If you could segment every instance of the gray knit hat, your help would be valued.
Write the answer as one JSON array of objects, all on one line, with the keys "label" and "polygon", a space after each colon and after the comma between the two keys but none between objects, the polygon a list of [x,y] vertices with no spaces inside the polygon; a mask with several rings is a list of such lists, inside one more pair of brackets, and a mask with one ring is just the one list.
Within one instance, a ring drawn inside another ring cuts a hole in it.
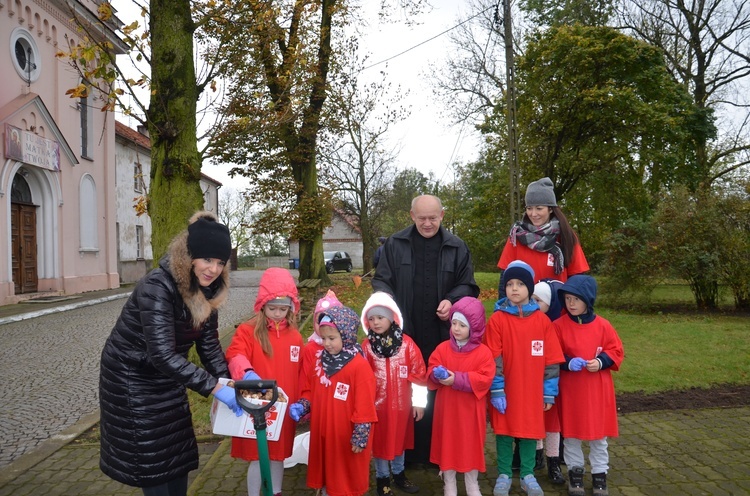
[{"label": "gray knit hat", "polygon": [[551,178],[545,177],[541,179],[533,182],[528,185],[525,196],[525,206],[546,206],[553,207],[557,206],[556,199]]},{"label": "gray knit hat", "polygon": [[394,322],[394,314],[392,310],[384,306],[377,305],[368,309],[366,316],[368,318],[375,316],[379,316],[387,318],[390,322]]}]

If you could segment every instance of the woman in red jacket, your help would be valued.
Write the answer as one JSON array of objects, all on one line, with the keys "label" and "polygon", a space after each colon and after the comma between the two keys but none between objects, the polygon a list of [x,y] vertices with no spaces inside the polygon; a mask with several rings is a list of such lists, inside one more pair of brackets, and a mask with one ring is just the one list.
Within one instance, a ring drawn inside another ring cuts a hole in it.
[{"label": "woman in red jacket", "polygon": [[[497,265],[503,272],[513,260],[521,260],[530,265],[535,275],[534,284],[544,279],[553,279],[564,283],[570,276],[586,272],[590,269],[577,237],[557,203],[551,178],[545,177],[529,184],[525,196],[525,213],[523,219],[515,223],[512,228]],[[549,480],[561,485],[564,481],[560,467],[560,423],[557,405],[545,412],[546,436],[546,451]],[[537,451],[537,461],[535,469],[544,468],[544,457],[540,441]],[[498,289],[498,298],[506,297],[504,288],[500,285]]]}]

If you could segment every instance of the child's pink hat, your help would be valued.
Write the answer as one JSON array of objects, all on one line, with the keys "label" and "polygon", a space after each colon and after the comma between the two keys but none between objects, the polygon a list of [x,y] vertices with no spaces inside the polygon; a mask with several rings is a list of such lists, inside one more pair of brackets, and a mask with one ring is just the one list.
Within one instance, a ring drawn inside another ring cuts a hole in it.
[{"label": "child's pink hat", "polygon": [[329,289],[324,297],[318,300],[314,310],[314,314],[317,314],[326,310],[333,307],[339,307],[343,305],[337,298],[334,292]]}]

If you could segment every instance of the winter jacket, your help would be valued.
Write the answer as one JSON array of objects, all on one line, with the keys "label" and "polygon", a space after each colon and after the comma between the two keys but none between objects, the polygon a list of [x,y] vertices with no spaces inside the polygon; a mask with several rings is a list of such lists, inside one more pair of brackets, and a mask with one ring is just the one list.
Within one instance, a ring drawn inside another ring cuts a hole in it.
[{"label": "winter jacket", "polygon": [[[387,239],[372,282],[373,291],[384,291],[392,296],[404,315],[403,329],[406,334],[412,334],[414,327],[410,321],[414,292],[422,289],[413,287],[414,271],[411,237],[417,227],[413,225],[394,234]],[[442,242],[438,262],[439,273],[437,279],[439,300],[446,299],[454,303],[464,296],[479,296],[479,288],[475,281],[470,252],[466,244],[458,237],[450,233],[441,226],[440,231]],[[450,322],[441,322],[441,340],[448,340]]]},{"label": "winter jacket", "polygon": [[[167,254],[159,261],[159,266],[139,281],[125,305],[102,351],[99,384],[101,419],[100,467],[105,474],[122,483],[139,487],[158,485],[185,475],[198,467],[199,456],[186,391],[187,387],[207,397],[222,377],[230,377],[218,334],[218,309],[228,297],[229,266],[210,287],[203,288],[193,281],[192,261],[187,249],[187,229],[172,241]],[[198,367],[186,359],[193,343],[205,368]]]}]

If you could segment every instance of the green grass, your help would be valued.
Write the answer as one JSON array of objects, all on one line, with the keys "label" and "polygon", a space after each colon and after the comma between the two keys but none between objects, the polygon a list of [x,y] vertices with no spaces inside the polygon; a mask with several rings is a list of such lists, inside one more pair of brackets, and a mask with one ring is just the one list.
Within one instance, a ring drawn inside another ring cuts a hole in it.
[{"label": "green grass", "polygon": [[750,330],[747,317],[720,315],[639,315],[603,310],[599,313],[612,323],[623,342],[625,358],[620,371],[614,374],[617,391],[654,393],[695,387],[706,388],[716,384],[750,384],[750,362],[746,357],[750,355]]}]

